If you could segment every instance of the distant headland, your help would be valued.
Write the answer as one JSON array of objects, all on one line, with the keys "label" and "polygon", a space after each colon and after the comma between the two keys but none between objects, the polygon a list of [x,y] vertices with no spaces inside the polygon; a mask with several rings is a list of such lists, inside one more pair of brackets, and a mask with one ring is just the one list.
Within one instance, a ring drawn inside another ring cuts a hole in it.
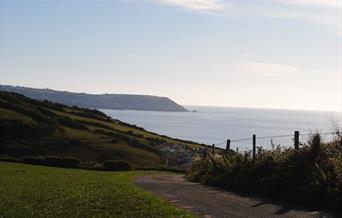
[{"label": "distant headland", "polygon": [[172,100],[166,97],[162,97],[147,95],[114,94],[95,94],[79,93],[64,91],[60,91],[48,89],[42,89],[5,85],[0,85],[0,90],[2,91],[13,92],[21,94],[28,97],[40,100],[46,100],[66,105],[98,109],[128,110],[162,111],[177,112],[186,112],[187,110],[182,106],[178,104]]}]

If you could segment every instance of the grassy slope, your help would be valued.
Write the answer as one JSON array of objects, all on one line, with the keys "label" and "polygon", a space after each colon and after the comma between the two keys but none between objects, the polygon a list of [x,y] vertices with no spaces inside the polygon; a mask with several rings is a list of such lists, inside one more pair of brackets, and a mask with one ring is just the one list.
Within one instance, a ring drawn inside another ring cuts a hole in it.
[{"label": "grassy slope", "polygon": [[0,217],[193,217],[192,215],[171,205],[165,201],[160,199],[136,186],[132,182],[132,177],[139,174],[143,174],[144,172],[120,172],[115,173],[101,172],[71,169],[65,169],[0,162],[0,194],[1,198],[0,203]]},{"label": "grassy slope", "polygon": [[[15,133],[19,137],[10,139],[0,140],[0,156],[4,155],[20,157],[26,155],[46,155],[69,156],[80,158],[82,162],[89,164],[103,161],[107,159],[123,159],[132,162],[135,166],[142,167],[158,167],[163,166],[164,162],[163,155],[154,147],[159,144],[168,143],[174,143],[186,145],[189,149],[200,145],[193,143],[170,138],[146,131],[144,129],[136,127],[108,117],[101,112],[71,107],[52,103],[33,100],[17,94],[12,93],[0,92],[0,122],[1,132],[11,131],[5,123],[6,120],[19,121],[34,130],[41,128],[44,135],[32,139]],[[63,123],[60,119],[66,119],[73,124],[78,124],[74,127]],[[53,129],[51,133],[47,133],[48,128]],[[80,125],[86,128],[80,128],[76,126]],[[20,150],[25,152],[16,152]],[[12,131],[16,131],[16,127]],[[9,134],[5,133],[5,137]]]},{"label": "grassy slope", "polygon": [[9,119],[9,118],[21,120],[25,123],[32,124],[37,124],[31,117],[23,115],[23,114],[18,113],[14,111],[3,108],[0,108],[0,119]]}]

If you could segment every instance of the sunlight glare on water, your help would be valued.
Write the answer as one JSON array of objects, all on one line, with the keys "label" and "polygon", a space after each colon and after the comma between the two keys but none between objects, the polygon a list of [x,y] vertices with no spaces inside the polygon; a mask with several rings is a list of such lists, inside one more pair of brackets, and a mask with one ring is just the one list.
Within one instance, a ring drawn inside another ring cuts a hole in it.
[{"label": "sunlight glare on water", "polygon": [[[336,112],[305,111],[266,109],[240,108],[210,107],[198,106],[187,106],[186,108],[191,111],[195,110],[199,112],[170,112],[138,111],[100,110],[108,115],[116,119],[145,128],[147,130],[172,137],[189,140],[201,143],[211,144],[223,142],[229,139],[234,140],[244,138],[251,138],[254,133],[259,137],[281,135],[292,135],[287,137],[272,138],[273,143],[288,147],[293,145],[292,134],[295,130],[299,130],[301,134],[311,133],[316,131],[323,132],[332,132],[334,127],[334,123],[340,123],[341,116]],[[251,140],[240,142],[232,142],[231,147],[234,148],[239,147],[240,150],[248,150],[251,146]],[[271,139],[258,139],[257,144],[266,147],[271,146]],[[309,136],[301,136],[301,142],[305,142]],[[225,147],[225,143],[221,143],[219,147]],[[329,134],[324,138],[329,140]]]}]

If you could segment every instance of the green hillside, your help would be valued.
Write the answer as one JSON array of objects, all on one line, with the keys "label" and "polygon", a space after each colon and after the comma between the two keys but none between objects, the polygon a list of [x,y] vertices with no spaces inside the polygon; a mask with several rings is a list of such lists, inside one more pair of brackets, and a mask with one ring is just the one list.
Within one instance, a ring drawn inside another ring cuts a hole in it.
[{"label": "green hillside", "polygon": [[0,156],[21,159],[28,156],[40,156],[72,157],[80,160],[82,166],[91,167],[108,160],[124,160],[132,163],[135,167],[146,168],[152,168],[165,167],[167,153],[162,149],[164,145],[168,146],[176,144],[181,146],[190,153],[200,146],[196,143],[174,139],[146,131],[144,129],[110,118],[100,111],[75,107],[71,107],[51,102],[34,100],[15,93],[0,92]]}]

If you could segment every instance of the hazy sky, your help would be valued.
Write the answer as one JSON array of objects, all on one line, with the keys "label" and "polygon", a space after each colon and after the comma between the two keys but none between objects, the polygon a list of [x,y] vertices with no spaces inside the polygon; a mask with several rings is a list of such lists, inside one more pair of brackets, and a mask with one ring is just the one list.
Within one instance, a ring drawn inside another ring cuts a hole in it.
[{"label": "hazy sky", "polygon": [[342,98],[341,55],[341,22],[342,0],[177,0],[1,0],[1,84],[5,84],[94,93],[131,93],[167,96],[182,104],[191,105],[206,105],[330,110],[340,110]]}]

